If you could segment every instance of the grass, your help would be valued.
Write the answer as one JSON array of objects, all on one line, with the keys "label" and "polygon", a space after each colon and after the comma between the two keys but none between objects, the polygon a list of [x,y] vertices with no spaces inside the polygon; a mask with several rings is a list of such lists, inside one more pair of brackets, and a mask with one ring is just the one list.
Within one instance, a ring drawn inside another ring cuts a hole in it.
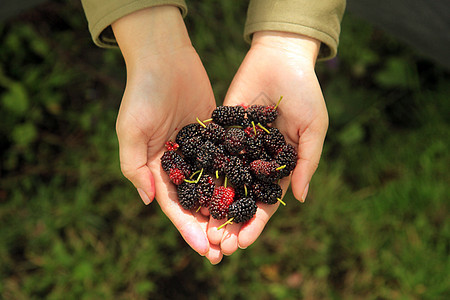
[{"label": "grass", "polygon": [[[143,206],[133,188],[120,174],[114,124],[125,80],[124,66],[119,51],[95,48],[90,40],[80,4],[62,1],[54,1],[0,25],[0,100],[2,125],[0,129],[1,166],[0,201],[0,296],[4,299],[184,299],[447,299],[450,295],[448,281],[450,224],[448,220],[449,112],[448,103],[450,75],[393,38],[350,15],[345,16],[338,59],[318,64],[317,70],[328,105],[330,125],[320,166],[312,182],[307,202],[301,206],[288,192],[286,207],[280,207],[256,243],[212,266],[188,247],[157,205]],[[241,39],[245,15],[245,3],[236,1],[190,3],[190,14],[186,21],[194,43],[210,76],[217,100],[222,98],[248,47]]]}]

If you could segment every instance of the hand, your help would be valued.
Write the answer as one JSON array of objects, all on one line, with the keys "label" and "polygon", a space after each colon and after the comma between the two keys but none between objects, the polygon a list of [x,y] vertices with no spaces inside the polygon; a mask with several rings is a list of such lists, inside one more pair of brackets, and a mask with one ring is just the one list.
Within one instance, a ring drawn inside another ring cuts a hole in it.
[{"label": "hand", "polygon": [[[303,202],[306,196],[311,178],[318,165],[324,140],[328,126],[328,116],[321,89],[315,74],[314,67],[320,45],[319,41],[303,36],[295,34],[278,32],[258,32],[254,34],[251,47],[231,84],[224,102],[225,105],[254,104],[268,104],[266,103],[253,103],[254,99],[262,92],[275,102],[283,95],[283,99],[278,107],[279,117],[273,124],[285,135],[287,142],[298,148],[298,158],[297,165],[290,178],[285,178],[281,182],[284,194],[288,188],[290,179],[293,193],[296,198]],[[279,204],[273,205],[258,204],[258,209],[255,218],[243,226],[236,224],[227,225],[225,229],[217,230],[218,223],[211,220],[208,230],[209,240],[213,243],[220,244],[221,251],[228,256],[239,248],[245,248],[253,243],[261,233],[269,219],[276,210]]]},{"label": "hand", "polygon": [[121,170],[137,189],[144,203],[149,204],[155,197],[163,211],[174,224],[188,244],[201,255],[205,255],[212,263],[218,263],[222,257],[219,247],[209,243],[206,232],[209,219],[203,215],[185,210],[179,204],[175,185],[173,185],[161,167],[160,158],[165,150],[164,145],[167,140],[174,140],[176,132],[185,125],[192,123],[196,116],[207,120],[215,106],[214,96],[208,77],[196,52],[192,46],[180,13],[175,6],[158,6],[133,13],[115,21],[112,27],[127,66],[127,82],[120,108],[116,126],[119,144]]}]

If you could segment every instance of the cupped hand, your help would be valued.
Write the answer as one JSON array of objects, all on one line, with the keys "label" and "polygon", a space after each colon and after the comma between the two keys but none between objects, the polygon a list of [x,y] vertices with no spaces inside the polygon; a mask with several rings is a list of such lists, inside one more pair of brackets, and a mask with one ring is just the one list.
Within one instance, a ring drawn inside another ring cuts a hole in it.
[{"label": "cupped hand", "polygon": [[[328,116],[324,100],[319,83],[314,70],[315,63],[320,45],[318,41],[301,35],[279,32],[258,32],[254,34],[251,47],[232,82],[225,99],[224,105],[233,105],[270,104],[263,100],[268,98],[274,105],[281,96],[284,96],[278,107],[279,116],[273,125],[279,129],[285,136],[287,142],[295,146],[298,150],[297,166],[289,178],[284,178],[280,183],[285,194],[290,182],[294,197],[304,202],[309,187],[309,183],[318,165],[328,125]],[[239,248],[245,248],[250,245],[256,240],[279,205],[258,204],[258,209],[255,217],[243,226],[236,224],[227,225],[224,229],[218,230],[213,221],[208,229],[208,236],[211,241],[219,242],[223,254],[230,255]]]},{"label": "cupped hand", "polygon": [[205,255],[212,263],[218,263],[222,257],[219,247],[209,242],[206,232],[209,219],[201,214],[183,209],[179,203],[175,186],[162,169],[160,159],[165,149],[164,145],[166,141],[174,139],[179,129],[194,121],[196,117],[207,119],[215,107],[214,95],[205,70],[196,52],[191,44],[179,11],[174,7],[166,6],[142,10],[121,18],[112,25],[127,66],[127,82],[120,108],[116,126],[119,144],[121,170],[137,189],[144,203],[148,204],[155,198],[163,211],[174,224],[188,244],[201,255]]}]

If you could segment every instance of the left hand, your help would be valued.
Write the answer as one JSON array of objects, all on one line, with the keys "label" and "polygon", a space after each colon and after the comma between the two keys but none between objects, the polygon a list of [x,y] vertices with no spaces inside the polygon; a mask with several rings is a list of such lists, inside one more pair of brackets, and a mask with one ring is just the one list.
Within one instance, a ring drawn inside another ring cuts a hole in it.
[{"label": "left hand", "polygon": [[[286,141],[298,149],[298,158],[297,165],[290,178],[284,178],[280,183],[283,189],[283,196],[287,189],[291,180],[293,195],[303,203],[305,199],[311,178],[318,166],[328,125],[328,116],[323,96],[314,68],[321,42],[308,37],[290,33],[269,31],[254,33],[251,47],[232,82],[224,101],[224,105],[235,105],[268,104],[266,103],[254,103],[255,98],[262,93],[268,96],[274,104],[282,95],[283,99],[278,107],[279,117],[273,124],[285,135]],[[257,216],[244,225],[238,224],[227,225],[224,229],[216,230],[219,225],[217,220],[211,219],[209,224],[208,235],[210,242],[220,244],[222,254],[229,255],[239,248],[246,248],[256,240],[279,205],[270,205],[258,203]]]}]

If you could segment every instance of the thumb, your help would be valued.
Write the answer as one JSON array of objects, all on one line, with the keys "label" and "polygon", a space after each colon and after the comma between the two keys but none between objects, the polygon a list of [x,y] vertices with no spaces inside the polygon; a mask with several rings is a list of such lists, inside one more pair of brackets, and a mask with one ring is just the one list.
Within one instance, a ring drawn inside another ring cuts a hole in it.
[{"label": "thumb", "polygon": [[119,153],[121,170],[124,176],[131,181],[136,188],[143,202],[147,205],[151,203],[155,196],[155,185],[154,178],[147,164],[148,160],[148,152],[147,137],[143,134],[138,132],[134,133],[130,133],[129,131],[125,134],[120,130],[118,125],[117,133],[119,142]]},{"label": "thumb", "polygon": [[291,181],[291,186],[294,197],[302,202],[305,202],[309,187],[309,183],[319,164],[326,132],[326,126],[324,130],[313,131],[308,129],[300,135],[299,139],[298,154],[297,165],[292,174]]}]

